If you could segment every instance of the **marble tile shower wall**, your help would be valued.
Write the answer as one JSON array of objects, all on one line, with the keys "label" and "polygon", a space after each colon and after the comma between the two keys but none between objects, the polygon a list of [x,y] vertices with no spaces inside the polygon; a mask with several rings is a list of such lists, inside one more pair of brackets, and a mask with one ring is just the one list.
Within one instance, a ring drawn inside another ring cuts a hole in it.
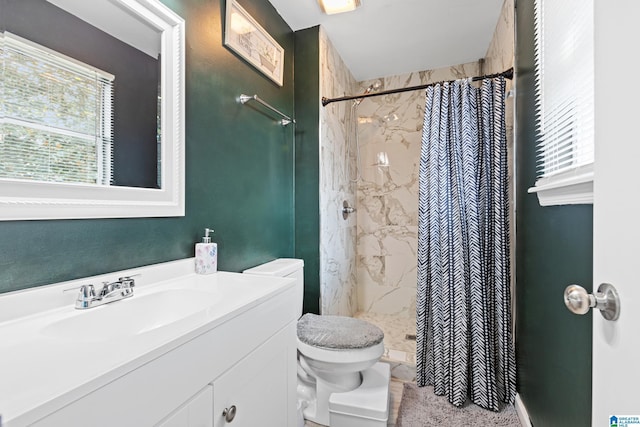
[{"label": "marble tile shower wall", "polygon": [[[358,109],[358,130],[361,154],[362,180],[358,182],[357,195],[357,259],[358,307],[359,311],[415,317],[417,268],[418,169],[425,100],[424,91],[407,92],[364,99]],[[381,90],[405,87],[477,75],[479,67],[478,62],[383,78]],[[376,80],[359,82],[362,91]]]},{"label": "marble tile shower wall", "polygon": [[[354,167],[354,160],[348,157],[346,142],[352,125],[349,116],[352,104],[345,102],[331,104],[320,110],[320,271],[321,313],[326,314],[351,316],[357,312],[356,275],[356,216],[351,214],[347,220],[342,219],[342,205],[345,200],[352,206],[356,206],[356,183],[349,180],[349,169]],[[353,93],[357,86],[355,80],[321,27],[320,32],[320,93],[327,97],[335,97]]]},{"label": "marble tile shower wall", "polygon": [[[365,99],[360,105],[358,125],[362,156],[363,178],[358,184],[357,262],[358,310],[386,314],[415,317],[417,264],[418,169],[425,99],[423,90]],[[397,88],[499,72],[514,66],[514,0],[506,0],[497,24],[483,64],[477,62],[381,79],[384,89]],[[506,100],[507,139],[511,166],[513,155],[513,96]],[[359,82],[361,91],[374,81]],[[511,167],[509,181],[513,183]],[[507,90],[512,89],[509,81]]]},{"label": "marble tile shower wall", "polygon": [[[356,111],[361,157],[361,179],[356,185],[349,182],[346,150],[351,104],[347,102],[334,103],[321,110],[321,285],[322,313],[352,315],[359,311],[415,317],[417,268],[418,169],[424,109],[424,91],[414,91],[364,99]],[[382,84],[381,90],[405,87],[502,71],[514,65],[514,0],[506,0],[483,64],[476,62],[360,82],[355,81],[322,29],[320,33],[321,95],[332,97],[361,92],[378,79]],[[513,97],[507,99],[507,139],[511,158],[513,151]],[[356,204],[358,217],[343,221],[340,212],[343,200]],[[355,156],[348,161],[355,167]]]},{"label": "marble tile shower wall", "polygon": [[[486,54],[483,68],[483,72],[488,74],[500,72],[514,66],[515,56],[515,21],[514,0],[506,0],[503,5],[499,19],[496,26],[492,40]],[[512,81],[507,81],[507,90],[511,89]]]}]

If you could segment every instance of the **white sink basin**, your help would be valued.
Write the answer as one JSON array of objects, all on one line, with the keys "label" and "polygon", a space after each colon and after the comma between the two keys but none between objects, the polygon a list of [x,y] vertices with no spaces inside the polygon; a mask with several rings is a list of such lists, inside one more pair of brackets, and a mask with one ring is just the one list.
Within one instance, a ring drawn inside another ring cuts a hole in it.
[{"label": "white sink basin", "polygon": [[134,295],[129,298],[85,310],[77,310],[70,315],[46,326],[41,330],[41,334],[47,337],[68,341],[87,342],[100,342],[131,337],[150,332],[197,314],[215,305],[219,299],[214,293],[190,289],[169,289],[142,295]]}]

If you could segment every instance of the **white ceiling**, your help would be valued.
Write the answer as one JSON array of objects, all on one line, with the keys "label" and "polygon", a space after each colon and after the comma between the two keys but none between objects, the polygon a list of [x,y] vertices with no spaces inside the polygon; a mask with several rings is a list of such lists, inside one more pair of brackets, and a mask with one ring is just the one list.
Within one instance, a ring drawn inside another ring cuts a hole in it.
[{"label": "white ceiling", "polygon": [[326,15],[322,13],[316,0],[269,0],[289,26],[295,31],[322,24],[333,44],[357,81],[443,67],[474,61],[484,57],[492,37],[504,0],[362,0],[362,6],[354,11],[336,15]]}]

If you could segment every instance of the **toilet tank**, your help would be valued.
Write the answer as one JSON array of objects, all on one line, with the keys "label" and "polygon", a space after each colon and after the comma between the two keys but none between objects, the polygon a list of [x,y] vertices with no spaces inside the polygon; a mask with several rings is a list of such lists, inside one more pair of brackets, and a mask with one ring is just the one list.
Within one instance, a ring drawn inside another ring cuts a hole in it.
[{"label": "toilet tank", "polygon": [[298,290],[298,298],[299,304],[298,317],[302,316],[304,289],[304,264],[303,260],[290,258],[281,258],[244,270],[243,273],[248,274],[260,275],[276,277],[283,277],[294,278],[296,281],[296,286]]}]

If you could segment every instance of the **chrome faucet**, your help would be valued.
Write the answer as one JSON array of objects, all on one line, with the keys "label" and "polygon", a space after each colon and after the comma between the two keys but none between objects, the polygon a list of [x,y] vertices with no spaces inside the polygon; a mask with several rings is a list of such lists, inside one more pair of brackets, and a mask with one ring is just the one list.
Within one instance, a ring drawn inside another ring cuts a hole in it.
[{"label": "chrome faucet", "polygon": [[75,305],[76,309],[87,309],[133,296],[135,282],[132,275],[119,278],[116,282],[103,282],[103,286],[97,295],[92,284],[81,286],[79,292]]}]

